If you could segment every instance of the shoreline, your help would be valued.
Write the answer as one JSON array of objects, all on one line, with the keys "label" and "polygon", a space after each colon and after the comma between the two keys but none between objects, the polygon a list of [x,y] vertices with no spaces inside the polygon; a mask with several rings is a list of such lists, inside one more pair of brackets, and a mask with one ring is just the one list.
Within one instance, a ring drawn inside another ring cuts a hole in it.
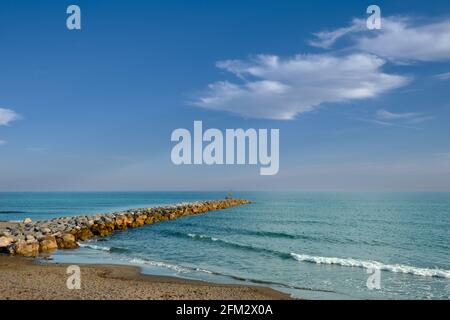
[{"label": "shoreline", "polygon": [[174,277],[143,274],[138,266],[119,265],[80,264],[81,274],[81,290],[69,290],[65,284],[70,275],[66,273],[69,264],[51,263],[42,263],[35,259],[0,254],[0,300],[24,300],[28,299],[39,300],[289,300],[294,299],[289,295],[264,286],[231,284],[219,284],[197,280],[191,280]]},{"label": "shoreline", "polygon": [[139,266],[93,263],[77,263],[81,271],[81,290],[69,290],[66,283],[70,275],[67,271],[67,267],[75,264],[56,262],[45,262],[45,256],[49,257],[56,249],[74,249],[79,247],[79,242],[91,238],[105,237],[117,230],[132,228],[189,215],[193,215],[249,203],[247,200],[232,199],[188,203],[143,209],[130,209],[123,212],[99,214],[90,217],[86,216],[63,217],[45,221],[34,222],[30,219],[22,222],[0,221],[0,300],[20,300],[24,299],[51,300],[92,300],[137,300],[144,299],[156,300],[160,299],[191,300],[276,300],[294,299],[288,294],[268,287],[257,285],[216,283],[200,280],[193,280],[170,276],[144,274]]}]

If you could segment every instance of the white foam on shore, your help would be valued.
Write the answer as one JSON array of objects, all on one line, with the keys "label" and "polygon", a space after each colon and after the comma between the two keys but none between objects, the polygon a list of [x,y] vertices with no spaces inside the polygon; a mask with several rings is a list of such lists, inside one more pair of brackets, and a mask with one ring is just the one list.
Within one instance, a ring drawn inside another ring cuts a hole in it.
[{"label": "white foam on shore", "polygon": [[[213,274],[214,273],[206,269],[196,268],[189,269],[180,266],[163,262],[137,258],[129,257],[131,258],[120,259],[132,264],[143,265],[147,265],[155,267],[167,268],[168,269],[173,270],[179,273],[190,273],[194,271],[204,273]],[[79,247],[85,248],[107,252],[111,252],[113,249],[109,247],[95,245],[93,244],[79,243]]]},{"label": "white foam on shore", "polygon": [[79,246],[82,247],[91,249],[96,250],[105,251],[109,251],[107,252],[111,251],[111,248],[107,247],[99,246],[91,244],[89,244],[79,243]]},{"label": "white foam on shore", "polygon": [[325,257],[305,255],[303,254],[291,253],[291,256],[296,260],[302,262],[306,262],[319,264],[336,265],[347,267],[356,267],[370,269],[377,269],[397,273],[402,273],[422,276],[444,278],[450,278],[450,270],[446,270],[435,268],[436,269],[426,268],[421,268],[399,264],[389,265],[391,264],[385,264],[375,261],[370,261],[347,258]]},{"label": "white foam on shore", "polygon": [[169,264],[164,262],[147,260],[142,259],[138,258],[131,258],[128,262],[132,264],[143,265],[149,265],[155,267],[160,267],[169,269],[182,273],[187,273],[190,271],[189,270],[177,265]]},{"label": "white foam on shore", "polygon": [[175,271],[179,273],[192,273],[193,271],[206,273],[211,274],[213,273],[211,271],[199,268],[192,269],[183,267],[178,265],[171,264],[163,262],[143,259],[137,258],[131,258],[128,262],[132,264],[143,265],[149,265],[155,267],[160,267],[170,269]]}]

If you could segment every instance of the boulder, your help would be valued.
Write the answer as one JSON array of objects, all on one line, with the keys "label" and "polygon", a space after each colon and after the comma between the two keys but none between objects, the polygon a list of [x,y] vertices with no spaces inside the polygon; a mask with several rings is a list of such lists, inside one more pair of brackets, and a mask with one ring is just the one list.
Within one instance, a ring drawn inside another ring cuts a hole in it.
[{"label": "boulder", "polygon": [[32,221],[32,219],[28,217],[23,220],[23,224],[26,224],[24,225],[31,223]]},{"label": "boulder", "polygon": [[11,232],[9,231],[5,231],[7,230],[0,232],[0,236],[6,236],[4,237],[8,236],[11,236]]},{"label": "boulder", "polygon": [[168,216],[169,220],[173,220],[177,218],[178,217],[178,213],[176,212],[172,212],[174,213],[169,213]]},{"label": "boulder", "polygon": [[137,216],[133,223],[132,222],[132,227],[139,227],[145,224],[146,218],[147,220],[147,215],[142,215],[144,214]]},{"label": "boulder", "polygon": [[9,236],[3,236],[1,237],[0,238],[0,248],[5,248],[9,246],[14,240],[15,239]]},{"label": "boulder", "polygon": [[12,248],[15,254],[17,255],[29,257],[33,257],[38,255],[39,253],[39,243],[36,241],[32,242],[28,242],[23,240],[18,240],[13,246]]},{"label": "boulder", "polygon": [[79,240],[83,241],[88,239],[94,237],[94,235],[92,231],[88,228],[82,228],[75,234],[74,234],[77,240]]},{"label": "boulder", "polygon": [[152,215],[148,215],[146,221],[145,219],[145,224],[153,224],[154,222],[154,216]]},{"label": "boulder", "polygon": [[51,252],[57,249],[58,247],[58,245],[55,237],[53,236],[44,236],[39,243],[39,251],[42,252]]},{"label": "boulder", "polygon": [[56,238],[58,248],[65,249],[72,249],[80,247],[76,241],[75,236],[71,234],[66,233]]},{"label": "boulder", "polygon": [[153,216],[153,222],[160,222],[158,221],[162,220],[162,215],[159,213],[155,213]]},{"label": "boulder", "polygon": [[93,234],[98,236],[103,237],[110,235],[113,231],[114,230],[114,226],[113,224],[99,223],[95,223],[91,228],[91,230]]},{"label": "boulder", "polygon": [[134,219],[133,215],[134,213],[132,214],[127,214],[123,217],[125,217],[125,222],[127,227],[131,227],[134,221]]}]

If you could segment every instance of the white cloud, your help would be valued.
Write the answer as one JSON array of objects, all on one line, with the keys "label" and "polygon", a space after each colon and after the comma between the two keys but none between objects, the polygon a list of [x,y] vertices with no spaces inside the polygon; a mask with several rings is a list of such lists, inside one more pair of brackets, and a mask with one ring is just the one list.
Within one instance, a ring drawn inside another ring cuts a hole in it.
[{"label": "white cloud", "polygon": [[420,114],[416,113],[393,113],[383,109],[381,109],[377,111],[377,118],[381,120],[391,120],[410,119],[415,118]]},{"label": "white cloud", "polygon": [[417,24],[412,18],[404,17],[387,17],[382,19],[382,30],[369,30],[364,27],[365,20],[359,19],[354,19],[351,25],[345,28],[341,28],[328,32],[323,32],[315,34],[317,39],[309,43],[318,47],[328,48],[339,39],[346,36],[353,35],[354,48],[382,57],[399,62],[432,61],[441,61],[450,60],[450,19],[444,19],[438,22],[422,24]]},{"label": "white cloud", "polygon": [[298,114],[310,111],[324,103],[343,102],[359,99],[373,98],[383,93],[406,84],[409,79],[403,76],[385,73],[381,70],[386,61],[371,54],[358,53],[342,56],[326,54],[297,55],[293,57],[283,59],[274,55],[259,55],[246,61],[238,60],[229,60],[217,62],[217,67],[232,73],[240,79],[239,83],[223,81],[210,84],[206,93],[195,101],[195,105],[209,109],[226,111],[249,117],[276,119],[292,119]]},{"label": "white cloud", "polygon": [[4,125],[8,125],[11,122],[20,119],[20,116],[15,111],[8,109],[0,108],[0,126]]},{"label": "white cloud", "polygon": [[6,144],[6,141],[1,139],[0,140],[0,146]]},{"label": "white cloud", "polygon": [[411,124],[417,124],[422,123],[426,121],[432,120],[436,117],[432,116],[421,116],[409,120],[408,123]]},{"label": "white cloud", "polygon": [[[209,109],[227,111],[247,117],[275,119],[291,119],[298,115],[312,110],[325,103],[336,103],[376,97],[390,90],[406,85],[409,78],[402,75],[383,72],[382,67],[388,61],[398,64],[450,60],[450,19],[435,20],[431,22],[407,17],[392,17],[382,17],[382,30],[367,30],[365,19],[353,19],[352,23],[348,26],[329,31],[315,33],[315,39],[309,43],[313,46],[328,49],[341,38],[348,40],[343,50],[322,54],[297,55],[286,59],[275,55],[259,55],[249,60],[227,60],[218,62],[217,67],[231,73],[237,77],[237,81],[221,81],[210,84],[208,88],[193,104]],[[402,114],[389,113],[385,110],[369,121],[390,126],[394,123],[417,124],[433,119],[433,117],[410,113]],[[435,79],[446,80],[450,79],[450,72],[435,75]]]},{"label": "white cloud", "polygon": [[331,31],[326,31],[314,33],[315,38],[317,39],[309,41],[309,44],[312,46],[321,48],[326,49],[330,48],[337,40],[349,34],[361,31],[366,30],[366,23],[361,19],[353,19],[352,24],[348,27],[344,27]]},{"label": "white cloud", "polygon": [[434,77],[439,80],[445,81],[450,79],[450,72],[445,72],[447,73],[443,73],[435,75]]},{"label": "white cloud", "polygon": [[412,112],[404,113],[395,113],[388,111],[384,109],[381,109],[376,112],[375,119],[361,119],[364,121],[386,126],[397,126],[406,127],[409,125],[417,124],[434,119],[434,116],[424,115],[421,113]]}]

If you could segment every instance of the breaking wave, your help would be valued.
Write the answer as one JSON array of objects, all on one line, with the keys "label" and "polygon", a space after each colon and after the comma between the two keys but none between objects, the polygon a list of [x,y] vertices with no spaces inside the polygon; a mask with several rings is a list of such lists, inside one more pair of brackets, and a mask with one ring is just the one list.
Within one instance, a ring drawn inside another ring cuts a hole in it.
[{"label": "breaking wave", "polygon": [[250,245],[240,243],[221,239],[205,235],[199,234],[201,235],[189,233],[187,236],[193,239],[198,240],[210,241],[219,243],[225,246],[236,248],[238,249],[251,251],[256,252],[260,252],[275,255],[281,258],[286,259],[290,259],[290,255],[287,253],[260,247],[257,247]]},{"label": "breaking wave", "polygon": [[89,249],[102,251],[109,252],[125,252],[128,250],[124,248],[114,247],[110,247],[95,245],[93,244],[79,243],[79,246],[82,248],[87,248]]},{"label": "breaking wave", "polygon": [[336,265],[346,267],[356,267],[370,269],[376,269],[396,273],[402,273],[422,276],[444,278],[450,278],[450,270],[426,268],[421,268],[399,264],[385,264],[375,261],[370,261],[347,258],[327,257],[313,256],[295,253],[291,253],[291,256],[296,260],[302,262],[306,262],[318,264]]},{"label": "breaking wave", "polygon": [[166,262],[156,261],[140,258],[131,258],[127,261],[132,264],[143,265],[147,265],[155,267],[160,267],[169,269],[175,271],[179,273],[184,273],[201,272],[210,274],[214,273],[210,271],[205,269],[197,268],[192,268],[184,267],[179,265],[167,263]]}]

